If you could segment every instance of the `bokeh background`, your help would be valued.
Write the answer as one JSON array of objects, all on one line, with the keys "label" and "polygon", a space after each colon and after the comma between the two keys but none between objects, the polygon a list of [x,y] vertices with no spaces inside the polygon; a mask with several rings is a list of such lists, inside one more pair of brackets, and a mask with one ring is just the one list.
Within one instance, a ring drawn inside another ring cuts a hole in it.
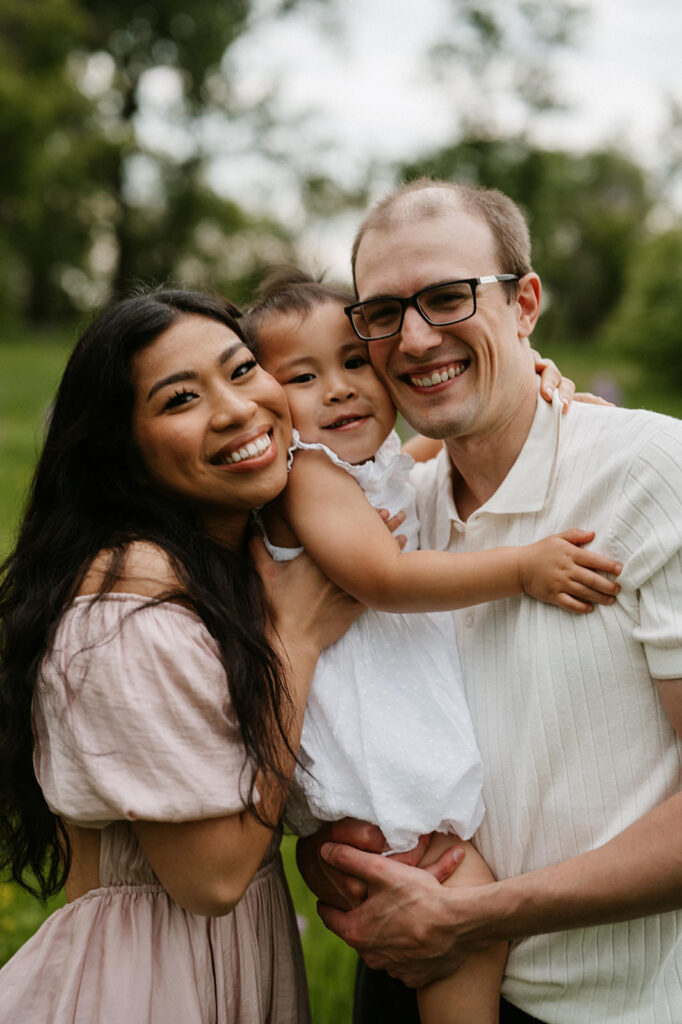
[{"label": "bokeh background", "polygon": [[[402,178],[424,173],[501,188],[516,200],[528,215],[534,239],[534,264],[544,283],[544,312],[533,341],[580,384],[620,403],[682,415],[682,80],[682,4],[670,0],[569,0],[149,0],[0,0],[0,557],[11,545],[51,395],[78,328],[106,299],[144,283],[180,282],[221,291],[238,303],[247,303],[267,264],[296,260],[345,283],[351,239],[364,207]],[[354,956],[324,933],[293,866],[291,840],[285,849],[307,952],[315,1024],[340,1024],[348,1019]],[[0,963],[20,945],[48,912],[8,882],[0,885]]]}]

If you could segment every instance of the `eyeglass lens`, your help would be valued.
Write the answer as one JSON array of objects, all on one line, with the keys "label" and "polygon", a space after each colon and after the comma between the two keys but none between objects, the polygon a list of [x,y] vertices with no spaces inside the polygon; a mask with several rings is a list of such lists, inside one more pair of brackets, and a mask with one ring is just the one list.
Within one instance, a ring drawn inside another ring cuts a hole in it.
[{"label": "eyeglass lens", "polygon": [[[426,320],[435,325],[445,325],[465,319],[472,315],[475,309],[474,290],[468,282],[457,282],[426,289],[412,302]],[[354,322],[361,335],[369,339],[388,336],[399,331],[402,323],[403,315],[403,304],[396,299],[388,298],[366,302],[353,310]]]}]

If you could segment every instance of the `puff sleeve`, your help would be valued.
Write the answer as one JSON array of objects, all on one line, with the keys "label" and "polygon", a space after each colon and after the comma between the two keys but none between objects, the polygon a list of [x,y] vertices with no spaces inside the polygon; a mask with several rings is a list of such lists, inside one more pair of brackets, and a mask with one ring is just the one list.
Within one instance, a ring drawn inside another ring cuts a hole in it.
[{"label": "puff sleeve", "polygon": [[50,809],[68,821],[88,827],[102,827],[114,820],[186,821],[226,815],[243,810],[251,774],[231,704],[226,676],[214,641],[196,614],[176,604],[149,605],[136,595],[110,594],[96,603],[82,596],[64,614],[53,645],[42,665],[33,705],[36,774]]}]

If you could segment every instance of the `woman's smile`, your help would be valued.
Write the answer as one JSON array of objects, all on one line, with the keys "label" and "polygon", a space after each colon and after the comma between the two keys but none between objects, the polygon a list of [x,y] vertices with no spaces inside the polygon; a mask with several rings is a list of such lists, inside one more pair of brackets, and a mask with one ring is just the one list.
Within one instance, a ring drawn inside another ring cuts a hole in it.
[{"label": "woman's smile", "polygon": [[287,454],[291,436],[291,423],[284,391],[276,381],[259,366],[245,343],[223,324],[197,315],[183,316],[133,359],[132,374],[136,397],[133,418],[134,437],[147,473],[154,483],[200,510],[214,533],[220,523],[220,533],[239,533],[250,510],[271,500],[285,487]]}]

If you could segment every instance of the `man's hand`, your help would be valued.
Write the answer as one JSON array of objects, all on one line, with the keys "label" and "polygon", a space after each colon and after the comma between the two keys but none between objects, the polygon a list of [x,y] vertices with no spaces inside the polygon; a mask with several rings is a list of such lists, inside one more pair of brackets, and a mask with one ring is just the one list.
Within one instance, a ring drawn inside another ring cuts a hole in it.
[{"label": "man's hand", "polygon": [[361,879],[336,868],[320,855],[321,846],[328,843],[348,844],[361,850],[379,854],[386,848],[384,836],[376,826],[350,818],[345,818],[324,826],[316,833],[306,838],[299,839],[296,850],[296,857],[299,870],[307,885],[322,902],[340,910],[347,910],[358,906],[367,896],[366,883]]},{"label": "man's hand", "polygon": [[342,877],[354,876],[368,893],[367,898],[352,910],[344,911],[324,902],[317,907],[324,924],[356,949],[370,967],[383,969],[409,986],[416,987],[452,973],[471,949],[460,941],[456,924],[456,903],[463,895],[482,890],[442,888],[440,884],[448,878],[463,856],[462,847],[449,848],[436,862],[423,870],[342,844],[326,843],[321,852],[330,869]]},{"label": "man's hand", "polygon": [[[341,910],[356,908],[367,897],[367,886],[365,881],[353,874],[338,869],[320,855],[321,847],[326,844],[343,844],[355,849],[379,855],[388,848],[385,839],[378,827],[350,817],[323,826],[317,833],[298,841],[296,851],[298,868],[307,885],[322,903]],[[399,855],[401,862],[410,866],[418,865],[427,850],[430,842],[430,835],[420,836],[419,844],[407,853]],[[453,870],[452,866],[444,877],[448,877]]]}]

